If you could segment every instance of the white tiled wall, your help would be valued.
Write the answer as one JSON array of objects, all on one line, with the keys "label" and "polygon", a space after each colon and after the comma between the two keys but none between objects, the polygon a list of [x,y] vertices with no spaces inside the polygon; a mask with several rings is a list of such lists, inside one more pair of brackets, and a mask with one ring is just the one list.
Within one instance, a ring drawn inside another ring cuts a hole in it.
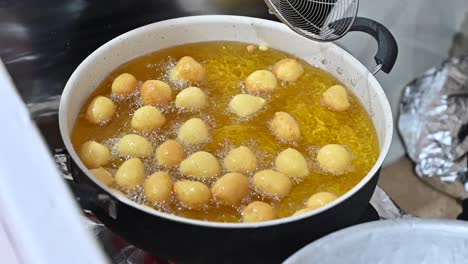
[{"label": "white tiled wall", "polygon": [[[399,45],[399,56],[396,64],[390,76],[380,72],[377,76],[386,92],[391,104],[395,121],[397,116],[399,99],[403,87],[426,70],[441,63],[448,55],[454,33],[460,30],[464,18],[468,13],[468,0],[361,0],[358,15],[371,18],[380,22],[389,28],[395,36]],[[373,60],[376,50],[375,41],[361,33],[350,33],[337,42],[371,69],[376,65]],[[398,134],[395,130],[392,147],[386,161],[387,165],[405,154]]]}]

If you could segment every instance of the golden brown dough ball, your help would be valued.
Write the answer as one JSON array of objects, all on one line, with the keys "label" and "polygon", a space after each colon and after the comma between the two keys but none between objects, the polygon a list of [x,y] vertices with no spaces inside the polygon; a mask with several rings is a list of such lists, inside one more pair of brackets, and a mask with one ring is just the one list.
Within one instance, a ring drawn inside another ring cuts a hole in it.
[{"label": "golden brown dough ball", "polygon": [[312,209],[316,209],[330,203],[338,198],[337,195],[334,194],[329,192],[318,192],[310,197],[307,201],[306,204],[306,206],[312,210]]},{"label": "golden brown dough ball", "polygon": [[229,104],[229,111],[235,114],[240,117],[247,117],[251,115],[256,113],[258,111],[265,105],[266,101],[266,100],[260,97],[246,94],[238,94],[232,98]]},{"label": "golden brown dough ball", "polygon": [[123,73],[113,80],[112,87],[111,86],[112,93],[120,96],[124,96],[129,95],[134,92],[137,88],[138,83],[137,82],[136,78],[131,74],[127,73]]},{"label": "golden brown dough ball", "polygon": [[111,157],[109,149],[105,146],[95,141],[88,141],[82,145],[79,156],[82,161],[87,167],[91,169],[93,168],[97,168],[104,165],[108,163]]},{"label": "golden brown dough ball", "polygon": [[226,205],[234,205],[239,204],[242,200],[249,192],[249,179],[245,175],[238,173],[227,173],[216,181],[211,190],[213,197],[220,203]]},{"label": "golden brown dough ball", "polygon": [[181,144],[174,140],[167,140],[159,146],[156,151],[156,160],[159,166],[176,166],[182,161],[185,156],[185,152],[183,147]]},{"label": "golden brown dough ball", "polygon": [[90,122],[96,124],[104,124],[108,122],[112,119],[115,114],[116,109],[116,105],[108,98],[103,96],[98,96],[92,100],[89,105],[86,112],[86,119]]},{"label": "golden brown dough ball", "polygon": [[143,84],[140,90],[140,95],[144,105],[168,105],[172,99],[172,91],[169,85],[163,81],[155,80],[146,80]]},{"label": "golden brown dough ball", "polygon": [[276,214],[273,208],[267,203],[259,201],[254,201],[246,206],[243,211],[243,221],[246,222],[258,222],[272,220],[276,218]]},{"label": "golden brown dough ball", "polygon": [[275,64],[273,68],[273,72],[276,76],[279,79],[283,81],[293,82],[297,80],[304,72],[303,66],[296,60],[294,59],[282,59]]},{"label": "golden brown dough ball", "polygon": [[114,179],[111,173],[102,167],[98,167],[100,168],[92,169],[90,171],[96,178],[107,186],[109,186],[113,185],[114,181]]},{"label": "golden brown dough ball", "polygon": [[181,162],[179,169],[182,174],[188,176],[199,178],[213,178],[217,176],[220,171],[220,167],[217,159],[211,154],[207,152],[203,151],[198,151],[191,155],[186,159]]},{"label": "golden brown dough ball", "polygon": [[294,118],[289,114],[285,112],[276,112],[273,118],[269,124],[271,129],[276,137],[284,141],[295,141],[299,140],[301,135],[299,126]]},{"label": "golden brown dough ball", "polygon": [[277,81],[275,75],[271,72],[267,70],[257,70],[249,75],[245,80],[245,88],[247,92],[252,93],[269,93],[273,91],[277,88]]},{"label": "golden brown dough ball", "polygon": [[313,210],[314,209],[308,208],[305,208],[298,210],[291,216],[297,216],[305,214]]},{"label": "golden brown dough ball", "polygon": [[141,107],[135,111],[131,120],[131,127],[134,129],[146,132],[150,132],[163,126],[166,120],[164,116],[156,107],[147,105],[142,107]]},{"label": "golden brown dough ball", "polygon": [[253,183],[255,187],[263,193],[270,197],[281,199],[285,197],[290,193],[292,186],[291,180],[287,176],[282,173],[272,170],[263,170],[254,174],[253,179]]},{"label": "golden brown dough ball", "polygon": [[145,175],[145,168],[143,163],[140,159],[136,158],[132,158],[122,163],[115,175],[115,180],[118,185],[123,188],[129,189],[133,189],[139,185],[143,183]]},{"label": "golden brown dough ball", "polygon": [[309,173],[308,164],[306,160],[302,154],[297,150],[292,148],[288,148],[280,153],[277,157],[275,161],[275,166],[278,171],[282,173],[291,178],[302,178],[306,177]]},{"label": "golden brown dough ball", "polygon": [[339,85],[334,85],[327,89],[322,95],[321,102],[329,109],[333,111],[337,111],[337,112],[346,110],[350,107],[350,103],[348,97],[347,91],[346,90],[343,86]]},{"label": "golden brown dough ball", "polygon": [[174,185],[174,191],[176,196],[183,204],[191,209],[202,209],[204,205],[209,204],[211,197],[211,193],[209,187],[203,183],[196,181],[184,180],[180,180],[182,181],[177,181]]},{"label": "golden brown dough ball", "polygon": [[164,171],[160,171],[154,173],[147,178],[144,184],[144,191],[146,196],[149,201],[155,203],[159,203],[167,201],[171,198],[173,186],[173,182],[171,177],[168,172]]},{"label": "golden brown dough ball", "polygon": [[229,151],[227,156],[224,158],[223,162],[224,166],[227,170],[231,172],[246,173],[255,172],[257,165],[257,159],[255,155],[249,148],[244,146],[240,146]]},{"label": "golden brown dough ball", "polygon": [[206,71],[204,67],[193,58],[189,56],[184,56],[179,60],[174,68],[169,75],[172,80],[182,80],[192,82],[200,82],[206,79]]},{"label": "golden brown dough ball", "polygon": [[188,145],[194,145],[204,143],[209,139],[209,133],[208,128],[204,121],[198,118],[191,118],[184,123],[178,130],[178,138],[183,144]]},{"label": "golden brown dough ball", "polygon": [[207,105],[208,99],[206,95],[200,88],[196,87],[188,87],[181,91],[176,97],[175,103],[177,107],[184,109],[195,111],[196,110],[200,110],[206,107]]},{"label": "golden brown dough ball", "polygon": [[324,146],[318,151],[317,155],[317,159],[322,169],[337,174],[341,174],[349,170],[352,164],[352,155],[344,146],[336,144],[330,144],[325,146]]},{"label": "golden brown dough ball", "polygon": [[145,138],[139,135],[134,134],[126,135],[119,140],[117,147],[120,154],[126,155],[134,157],[142,158],[150,156],[152,153],[152,146],[150,142]]}]

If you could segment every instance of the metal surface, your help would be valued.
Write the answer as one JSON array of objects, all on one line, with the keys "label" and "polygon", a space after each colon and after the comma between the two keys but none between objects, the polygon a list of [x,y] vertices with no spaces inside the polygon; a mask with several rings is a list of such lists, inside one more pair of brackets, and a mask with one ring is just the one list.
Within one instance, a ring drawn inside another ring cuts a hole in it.
[{"label": "metal surface", "polygon": [[277,20],[274,16],[268,14],[268,9],[262,0],[241,1],[237,0],[149,0],[143,1],[123,0],[118,2],[107,0],[94,1],[88,0],[51,0],[45,1],[23,0],[0,0],[0,56],[13,79],[23,99],[28,103],[42,102],[48,100],[53,96],[60,95],[68,78],[81,61],[102,44],[123,33],[146,24],[163,20],[184,16],[206,14],[223,14],[242,15]]},{"label": "metal surface", "polygon": [[416,173],[422,177],[438,177],[443,181],[453,182],[458,179],[465,183],[465,189],[468,189],[467,166],[468,136],[468,57],[449,59],[440,66],[429,70],[422,76],[413,81],[405,87],[400,107],[400,116],[398,122],[398,127],[409,156],[416,164]]},{"label": "metal surface", "polygon": [[283,22],[296,32],[310,39],[317,41],[334,41],[344,36],[352,26],[358,12],[359,0],[265,0],[272,14],[274,14]]},{"label": "metal surface", "polygon": [[401,219],[372,222],[351,227],[331,234],[310,244],[299,251],[283,263],[288,264],[320,263],[325,264],[348,263],[370,263],[389,264],[410,263],[431,264],[450,263],[454,264],[466,263],[468,256],[468,225],[465,221],[425,219]]}]

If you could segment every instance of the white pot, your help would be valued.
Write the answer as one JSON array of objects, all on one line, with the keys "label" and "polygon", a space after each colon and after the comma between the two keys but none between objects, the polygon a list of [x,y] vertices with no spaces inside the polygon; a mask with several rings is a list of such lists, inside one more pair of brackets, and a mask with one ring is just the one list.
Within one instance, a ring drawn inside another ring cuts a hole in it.
[{"label": "white pot", "polygon": [[333,208],[342,203],[354,195],[377,175],[390,146],[393,128],[392,114],[387,97],[376,79],[358,60],[341,48],[331,43],[320,43],[309,40],[295,33],[283,24],[267,20],[246,17],[215,15],[213,16],[199,16],[174,19],[147,25],[124,34],[108,42],[94,52],[84,60],[74,72],[67,83],[62,95],[59,111],[60,130],[66,147],[70,155],[79,168],[102,190],[112,195],[112,191],[94,177],[80,160],[70,140],[71,132],[80,110],[87,99],[100,83],[117,67],[133,59],[158,50],[181,44],[210,41],[235,41],[261,44],[265,44],[271,47],[294,55],[303,59],[312,65],[319,67],[330,73],[342,82],[359,98],[369,114],[377,131],[380,149],[380,154],[375,164],[366,176],[353,188],[330,204],[307,214],[295,217],[284,218],[260,223],[217,223],[188,219],[152,210],[122,197],[112,197],[122,203],[143,212],[148,215],[183,225],[224,229],[261,228],[290,223],[313,217]]}]

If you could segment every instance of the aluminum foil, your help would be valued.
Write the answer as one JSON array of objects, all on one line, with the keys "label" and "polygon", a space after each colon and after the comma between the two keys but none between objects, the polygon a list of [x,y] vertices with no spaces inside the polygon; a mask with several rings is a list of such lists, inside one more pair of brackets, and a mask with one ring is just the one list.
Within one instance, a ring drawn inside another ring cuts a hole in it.
[{"label": "aluminum foil", "polygon": [[422,76],[411,82],[405,87],[400,105],[400,114],[398,122],[398,128],[409,156],[416,165],[416,174],[422,177],[438,177],[445,182],[453,182],[460,179],[465,185],[465,190],[468,190],[467,164],[468,138],[468,56],[452,58],[446,61],[439,67],[430,69]]}]

